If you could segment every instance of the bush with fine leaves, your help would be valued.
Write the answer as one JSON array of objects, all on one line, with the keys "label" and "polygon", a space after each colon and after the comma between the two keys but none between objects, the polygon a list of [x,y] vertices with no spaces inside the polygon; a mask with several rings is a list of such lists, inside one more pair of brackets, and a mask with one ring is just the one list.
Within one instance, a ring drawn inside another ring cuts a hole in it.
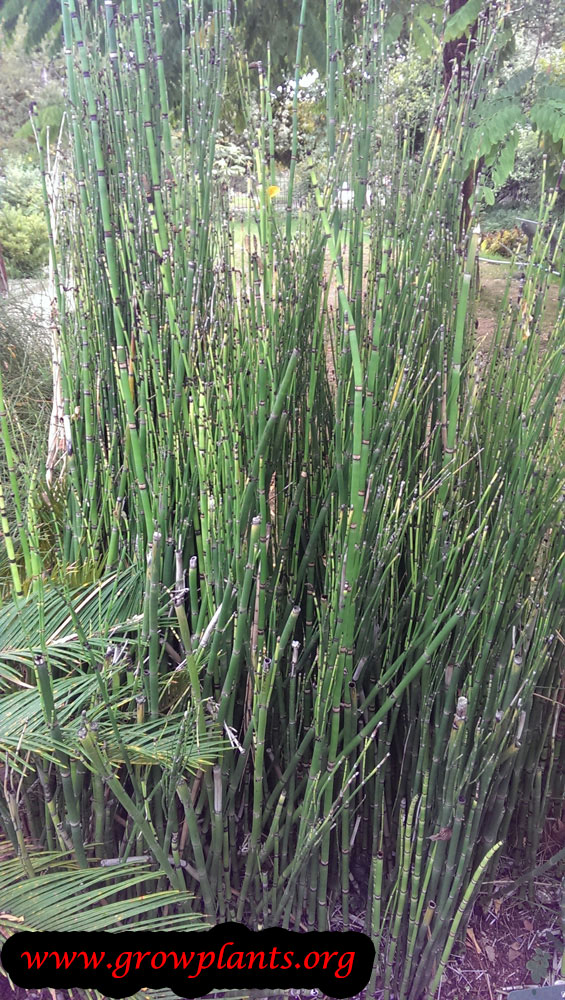
[{"label": "bush with fine leaves", "polygon": [[38,168],[21,160],[16,160],[6,168],[4,175],[0,177],[0,241],[9,277],[33,277],[40,273],[47,263],[48,257],[48,235],[42,199],[41,177]]},{"label": "bush with fine leaves", "polygon": [[[12,287],[8,297],[0,296],[0,370],[7,424],[10,430],[17,480],[24,495],[26,495],[32,472],[39,464],[46,446],[52,390],[51,351],[45,319],[27,302],[22,301],[23,296]],[[3,453],[0,462],[0,484],[3,488],[7,515],[12,518],[14,512],[13,497],[9,482],[7,462]],[[8,577],[8,568],[4,548],[0,554],[0,592]]]}]

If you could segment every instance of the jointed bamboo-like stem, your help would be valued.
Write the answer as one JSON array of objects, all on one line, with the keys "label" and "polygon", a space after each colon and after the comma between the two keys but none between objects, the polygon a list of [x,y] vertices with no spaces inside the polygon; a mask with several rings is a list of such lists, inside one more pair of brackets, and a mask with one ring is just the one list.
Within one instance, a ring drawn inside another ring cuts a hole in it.
[{"label": "jointed bamboo-like stem", "polygon": [[302,0],[300,10],[296,51],[294,85],[292,117],[292,132],[290,168],[287,199],[286,222],[286,241],[290,243],[292,228],[292,205],[297,155],[298,135],[298,110],[299,84],[301,73],[303,37],[307,11],[307,0]]},{"label": "jointed bamboo-like stem", "polygon": [[[323,930],[341,902],[344,925],[357,915],[349,877],[359,855],[370,861],[366,921],[379,955],[369,991],[415,1000],[449,956],[452,930],[461,927],[474,891],[495,857],[490,845],[535,839],[562,779],[554,707],[545,715],[537,692],[557,698],[561,669],[554,636],[562,602],[561,474],[555,467],[555,410],[564,368],[558,337],[539,359],[537,332],[544,300],[537,270],[528,269],[522,310],[500,316],[489,361],[473,375],[474,235],[460,254],[458,200],[470,123],[481,104],[486,54],[479,50],[460,100],[434,84],[436,103],[421,147],[386,117],[391,63],[385,4],[369,0],[349,51],[342,6],[328,2],[329,77],[326,109],[331,163],[314,167],[311,208],[292,219],[292,178],[286,215],[268,189],[275,181],[271,62],[239,75],[254,152],[251,211],[240,226],[227,217],[214,172],[214,142],[225,85],[230,9],[222,3],[178,5],[182,54],[181,120],[169,119],[160,2],[107,3],[104,22],[75,0],[63,0],[74,166],[69,173],[70,206],[57,243],[58,288],[76,284],[77,311],[60,295],[61,384],[68,440],[61,522],[53,530],[52,556],[83,672],[97,677],[84,708],[100,722],[100,740],[84,721],[79,742],[89,769],[80,775],[61,683],[67,680],[51,583],[45,578],[42,509],[33,480],[16,533],[3,510],[19,581],[38,623],[37,693],[58,750],[53,762],[33,748],[46,777],[37,809],[26,780],[19,803],[35,832],[46,815],[48,846],[72,845],[77,858],[155,858],[161,882],[195,892],[209,918]],[[99,594],[74,598],[69,569],[92,562],[102,574]],[[125,568],[139,581],[135,605],[120,619]],[[127,643],[127,661],[104,659],[105,644]],[[19,850],[17,831],[0,799],[0,821]],[[102,594],[110,569],[118,571],[111,603]],[[87,42],[96,24],[105,38],[100,52]],[[29,565],[22,569],[21,533],[28,534]],[[292,169],[298,156],[296,87]],[[352,192],[348,208],[339,203],[345,178]],[[519,814],[521,788],[526,790],[530,813]],[[92,627],[88,604],[97,601],[100,619]],[[169,718],[177,736],[169,758]],[[295,79],[300,80],[301,25]]]},{"label": "jointed bamboo-like stem", "polygon": [[177,793],[182,803],[188,828],[195,861],[195,865],[198,875],[202,894],[207,913],[210,919],[215,918],[216,904],[206,871],[206,867],[196,816],[186,781],[182,780],[177,783]]}]

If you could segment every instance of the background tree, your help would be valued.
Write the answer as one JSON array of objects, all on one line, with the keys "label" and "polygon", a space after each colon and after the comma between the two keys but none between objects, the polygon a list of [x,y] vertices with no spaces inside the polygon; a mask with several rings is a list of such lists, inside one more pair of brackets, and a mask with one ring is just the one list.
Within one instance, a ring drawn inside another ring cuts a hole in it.
[{"label": "background tree", "polygon": [[[279,5],[273,17],[273,4],[263,0],[241,0],[236,9],[234,23],[236,39],[252,61],[266,62],[267,45],[271,51],[272,82],[276,86],[293,73],[300,4],[296,2]],[[30,50],[47,39],[55,50],[61,45],[61,21],[59,0],[0,0],[0,19],[9,33],[13,31],[20,15],[25,14],[26,32],[25,46]],[[310,0],[307,10],[303,50],[305,63],[324,71],[326,53],[325,0]],[[178,14],[178,0],[163,0],[162,11],[164,34],[165,63],[169,82],[175,91],[180,73]],[[354,21],[358,18],[361,6],[360,0],[347,0],[345,21],[349,28],[349,40]],[[91,9],[95,8],[96,0],[86,0],[86,5]],[[212,3],[204,3],[204,12],[211,12]]]},{"label": "background tree", "polygon": [[0,0],[0,19],[9,33],[13,31],[21,15],[25,16],[26,32],[25,44],[28,50],[40,45],[45,39],[60,33],[60,7],[59,0]]},{"label": "background tree", "polygon": [[29,122],[29,105],[32,100],[38,101],[42,109],[59,107],[58,115],[52,115],[52,125],[60,124],[63,105],[63,86],[59,62],[50,56],[47,41],[30,51],[26,51],[27,26],[22,15],[10,33],[6,27],[0,24],[0,92],[2,96],[2,113],[0,117],[0,160],[9,147],[11,157],[18,153],[32,153],[36,150],[33,140],[28,144],[25,133],[22,137],[20,130]]}]

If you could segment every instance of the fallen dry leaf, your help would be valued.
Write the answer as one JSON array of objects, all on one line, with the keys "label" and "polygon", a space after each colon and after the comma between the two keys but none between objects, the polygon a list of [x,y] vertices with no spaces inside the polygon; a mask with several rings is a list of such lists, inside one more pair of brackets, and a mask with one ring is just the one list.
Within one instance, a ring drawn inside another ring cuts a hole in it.
[{"label": "fallen dry leaf", "polygon": [[467,928],[467,936],[471,941],[475,948],[476,952],[479,955],[483,953],[478,943],[474,932],[471,928]]},{"label": "fallen dry leaf", "polygon": [[493,946],[489,944],[487,944],[484,949],[488,959],[491,964],[494,964],[496,961],[496,954],[495,950]]},{"label": "fallen dry leaf", "polygon": [[508,961],[512,963],[516,962],[519,957],[520,957],[521,949],[520,945],[517,942],[509,947],[507,954]]}]

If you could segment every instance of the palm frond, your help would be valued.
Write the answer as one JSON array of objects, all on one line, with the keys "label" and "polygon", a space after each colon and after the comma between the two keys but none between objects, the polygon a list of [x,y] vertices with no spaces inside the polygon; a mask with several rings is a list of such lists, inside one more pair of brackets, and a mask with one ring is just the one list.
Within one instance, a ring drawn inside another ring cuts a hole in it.
[{"label": "palm frond", "polygon": [[63,861],[60,854],[45,852],[30,853],[29,857],[38,874],[32,879],[25,877],[19,858],[0,861],[0,896],[2,903],[0,934],[4,939],[16,930],[68,932],[70,926],[77,931],[139,929],[140,925],[129,926],[134,918],[143,915],[142,929],[149,931],[171,930],[171,916],[161,916],[163,907],[167,906],[173,909],[175,930],[189,931],[204,930],[208,926],[202,917],[193,912],[179,913],[180,907],[189,906],[193,898],[191,894],[171,889],[143,894],[144,883],[155,878],[155,871],[146,865],[132,870],[131,866],[95,867],[86,870],[80,869],[71,861]]},{"label": "palm frond", "polygon": [[[214,761],[226,745],[218,733],[211,731],[204,736],[198,734],[196,726],[190,724],[183,729],[187,735],[186,743],[179,747],[179,735],[184,714],[179,713],[140,724],[127,719],[122,712],[120,724],[120,743],[116,742],[106,706],[101,700],[97,678],[91,674],[82,673],[53,680],[54,701],[59,730],[63,739],[57,739],[47,728],[39,689],[35,688],[5,696],[2,700],[2,713],[0,719],[0,753],[9,754],[13,767],[23,766],[25,754],[32,752],[49,761],[58,761],[61,750],[72,759],[81,759],[79,734],[83,711],[88,714],[89,720],[98,723],[98,739],[105,744],[105,753],[110,763],[124,763],[124,747],[132,763],[169,767],[180,758],[187,770],[194,772],[199,768]],[[123,703],[132,703],[132,691],[125,690],[110,698],[113,708],[120,709]]]},{"label": "palm frond", "polygon": [[86,660],[84,644],[77,634],[76,625],[77,619],[93,653],[98,658],[104,657],[109,639],[136,638],[142,622],[143,578],[138,569],[128,568],[119,574],[114,573],[98,581],[71,591],[68,587],[46,589],[44,594],[31,593],[24,602],[9,602],[0,607],[0,690],[9,690],[13,684],[25,684],[20,671],[32,670],[35,657],[47,651],[51,663],[66,672],[72,672]]}]

